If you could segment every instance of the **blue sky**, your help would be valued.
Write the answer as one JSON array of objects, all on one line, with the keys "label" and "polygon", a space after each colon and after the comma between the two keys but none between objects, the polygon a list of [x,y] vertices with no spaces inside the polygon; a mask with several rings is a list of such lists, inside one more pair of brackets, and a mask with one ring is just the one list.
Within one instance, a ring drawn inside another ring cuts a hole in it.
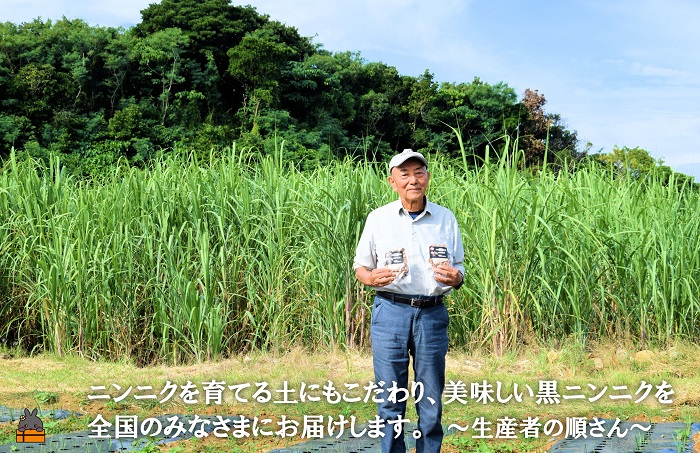
[{"label": "blue sky", "polygon": [[[311,36],[328,51],[358,51],[367,61],[380,61],[396,67],[401,74],[418,76],[428,69],[438,82],[470,82],[475,76],[489,83],[505,82],[521,96],[526,88],[537,90],[547,98],[546,112],[559,113],[569,128],[576,131],[583,142],[591,141],[594,150],[611,151],[614,146],[642,147],[674,169],[700,178],[700,56],[700,3],[695,0],[571,0],[564,2],[537,0],[446,0],[431,2],[412,0],[250,0],[260,13],[298,29],[303,36]],[[127,27],[140,22],[140,11],[154,0],[0,0],[0,21],[25,22],[40,16],[44,19],[81,18],[94,25]]]}]

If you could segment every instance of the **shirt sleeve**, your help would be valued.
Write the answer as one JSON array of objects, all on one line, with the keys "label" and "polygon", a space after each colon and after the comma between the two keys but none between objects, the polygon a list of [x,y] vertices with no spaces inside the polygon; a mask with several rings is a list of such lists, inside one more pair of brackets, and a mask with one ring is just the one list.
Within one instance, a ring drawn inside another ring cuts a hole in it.
[{"label": "shirt sleeve", "polygon": [[353,269],[364,267],[371,270],[375,269],[377,265],[376,248],[374,242],[373,225],[374,227],[374,217],[371,212],[367,218],[364,228],[356,249],[354,260]]},{"label": "shirt sleeve", "polygon": [[464,257],[464,251],[462,239],[460,230],[454,214],[451,215],[451,220],[454,226],[453,230],[455,235],[454,239],[455,249],[453,254],[454,260],[453,266],[457,269],[465,276]]}]

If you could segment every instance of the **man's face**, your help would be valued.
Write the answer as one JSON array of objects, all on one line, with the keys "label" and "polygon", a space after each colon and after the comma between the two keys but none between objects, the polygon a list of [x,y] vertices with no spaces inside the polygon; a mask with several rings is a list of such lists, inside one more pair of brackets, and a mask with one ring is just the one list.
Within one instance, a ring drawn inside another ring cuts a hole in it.
[{"label": "man's face", "polygon": [[398,193],[400,199],[405,206],[417,202],[421,203],[428,187],[429,179],[429,173],[423,163],[416,159],[409,159],[401,165],[393,168],[388,180],[394,191]]}]

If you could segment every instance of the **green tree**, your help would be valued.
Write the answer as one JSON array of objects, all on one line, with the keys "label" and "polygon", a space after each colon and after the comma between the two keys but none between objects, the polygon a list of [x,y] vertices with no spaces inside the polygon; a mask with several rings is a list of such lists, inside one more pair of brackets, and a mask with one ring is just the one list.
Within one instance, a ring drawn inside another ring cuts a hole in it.
[{"label": "green tree", "polygon": [[179,28],[189,37],[191,57],[201,56],[204,50],[213,53],[217,66],[225,68],[228,62],[226,54],[228,50],[238,45],[245,35],[261,27],[268,22],[268,16],[258,14],[253,6],[234,6],[230,4],[230,0],[163,0],[158,3],[152,3],[145,9],[141,11],[142,20],[135,28],[135,33],[142,38],[154,33],[171,28]]},{"label": "green tree", "polygon": [[419,112],[414,111],[418,116],[415,130],[410,117],[409,99],[413,94],[415,103],[420,103],[419,95],[414,88],[417,78],[410,76],[400,75],[396,68],[380,62],[365,62],[360,71],[353,78],[359,89],[360,98],[359,102],[355,133],[365,146],[375,146],[374,152],[367,154],[376,158],[385,159],[396,151],[408,147],[415,147],[416,139],[414,132],[424,126]]},{"label": "green tree", "polygon": [[159,3],[153,3],[142,11],[142,21],[133,30],[137,38],[144,38],[154,33],[171,28],[178,28],[190,39],[181,56],[186,76],[183,91],[196,91],[205,95],[205,110],[201,114],[210,121],[228,123],[233,119],[228,113],[234,105],[234,111],[243,103],[244,87],[228,73],[229,62],[228,51],[238,45],[245,35],[265,25],[269,20],[268,16],[258,14],[253,6],[232,6],[229,0],[164,0]]},{"label": "green tree", "polygon": [[615,146],[612,152],[599,155],[598,160],[611,167],[619,176],[629,176],[636,178],[653,173],[657,165],[657,160],[652,157],[648,151],[639,147],[630,148],[625,146],[621,147]]},{"label": "green tree", "polygon": [[143,67],[144,74],[149,77],[152,84],[158,87],[158,94],[157,98],[160,106],[160,124],[164,125],[171,105],[175,86],[185,81],[183,72],[181,55],[184,47],[188,43],[188,38],[179,28],[169,28],[152,34],[138,41],[133,50],[134,54]]},{"label": "green tree", "polygon": [[[443,83],[440,87],[441,122],[453,127],[461,133],[467,153],[476,157],[476,165],[486,156],[486,146],[490,147],[491,156],[501,151],[503,142],[507,138],[513,139],[516,135],[521,113],[516,92],[503,81],[492,85],[482,81],[477,77],[470,83]],[[450,136],[448,144],[457,151],[458,146]]]},{"label": "green tree", "polygon": [[411,87],[411,92],[405,106],[405,110],[409,116],[411,126],[412,134],[419,135],[420,129],[419,123],[424,123],[428,125],[432,125],[436,124],[437,110],[436,104],[439,85],[434,80],[433,74],[426,70],[422,75],[417,78]]},{"label": "green tree", "polygon": [[590,156],[595,161],[608,166],[617,175],[621,177],[628,177],[636,179],[644,178],[655,179],[665,185],[674,184],[679,187],[689,185],[696,189],[700,186],[700,184],[694,182],[694,178],[685,174],[674,172],[669,166],[665,165],[663,159],[654,159],[648,151],[639,147],[630,148],[625,146],[623,147],[614,146],[613,151],[609,153],[600,153]]},{"label": "green tree", "polygon": [[74,87],[65,73],[58,72],[55,67],[47,63],[42,64],[30,63],[21,67],[15,77],[12,91],[15,97],[18,109],[22,114],[30,119],[35,126],[39,125],[51,120],[54,110],[66,108],[72,104],[72,100],[75,95]]},{"label": "green tree", "polygon": [[231,75],[242,83],[245,89],[245,97],[242,112],[251,119],[253,133],[257,133],[257,119],[261,114],[262,109],[273,108],[277,107],[279,102],[279,80],[282,76],[282,72],[293,58],[298,55],[298,51],[283,40],[279,33],[280,28],[279,24],[269,23],[264,26],[245,36],[238,45],[227,52],[230,59],[228,71]]},{"label": "green tree", "polygon": [[54,22],[37,20],[17,26],[7,23],[0,26],[3,38],[0,42],[0,79],[5,95],[0,103],[0,112],[9,113],[15,117],[13,124],[22,126],[10,134],[15,136],[14,143],[16,148],[24,148],[26,143],[32,142],[30,150],[51,150],[65,152],[80,152],[96,140],[100,140],[106,124],[101,112],[106,106],[105,60],[109,53],[109,45],[112,40],[123,34],[123,30],[90,26],[82,20],[68,20],[64,19]]},{"label": "green tree", "polygon": [[103,71],[101,79],[101,87],[104,91],[103,95],[108,101],[108,110],[111,116],[119,106],[119,103],[123,98],[128,96],[128,89],[126,83],[129,78],[129,74],[136,71],[138,66],[137,60],[133,56],[132,49],[136,46],[137,39],[131,31],[126,33],[120,30],[113,30],[111,38],[105,43],[104,56]]},{"label": "green tree", "polygon": [[30,121],[27,117],[0,113],[0,158],[7,156],[12,148],[22,148],[25,142],[34,138],[34,128]]}]

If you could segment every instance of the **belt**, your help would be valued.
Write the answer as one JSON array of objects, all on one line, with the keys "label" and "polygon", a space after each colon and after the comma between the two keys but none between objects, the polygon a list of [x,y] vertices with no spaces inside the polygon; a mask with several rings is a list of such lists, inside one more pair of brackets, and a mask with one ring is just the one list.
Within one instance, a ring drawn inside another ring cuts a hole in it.
[{"label": "belt", "polygon": [[392,301],[409,305],[418,308],[431,308],[442,304],[443,300],[443,295],[434,296],[404,295],[383,291],[377,291],[376,294],[381,297]]}]

